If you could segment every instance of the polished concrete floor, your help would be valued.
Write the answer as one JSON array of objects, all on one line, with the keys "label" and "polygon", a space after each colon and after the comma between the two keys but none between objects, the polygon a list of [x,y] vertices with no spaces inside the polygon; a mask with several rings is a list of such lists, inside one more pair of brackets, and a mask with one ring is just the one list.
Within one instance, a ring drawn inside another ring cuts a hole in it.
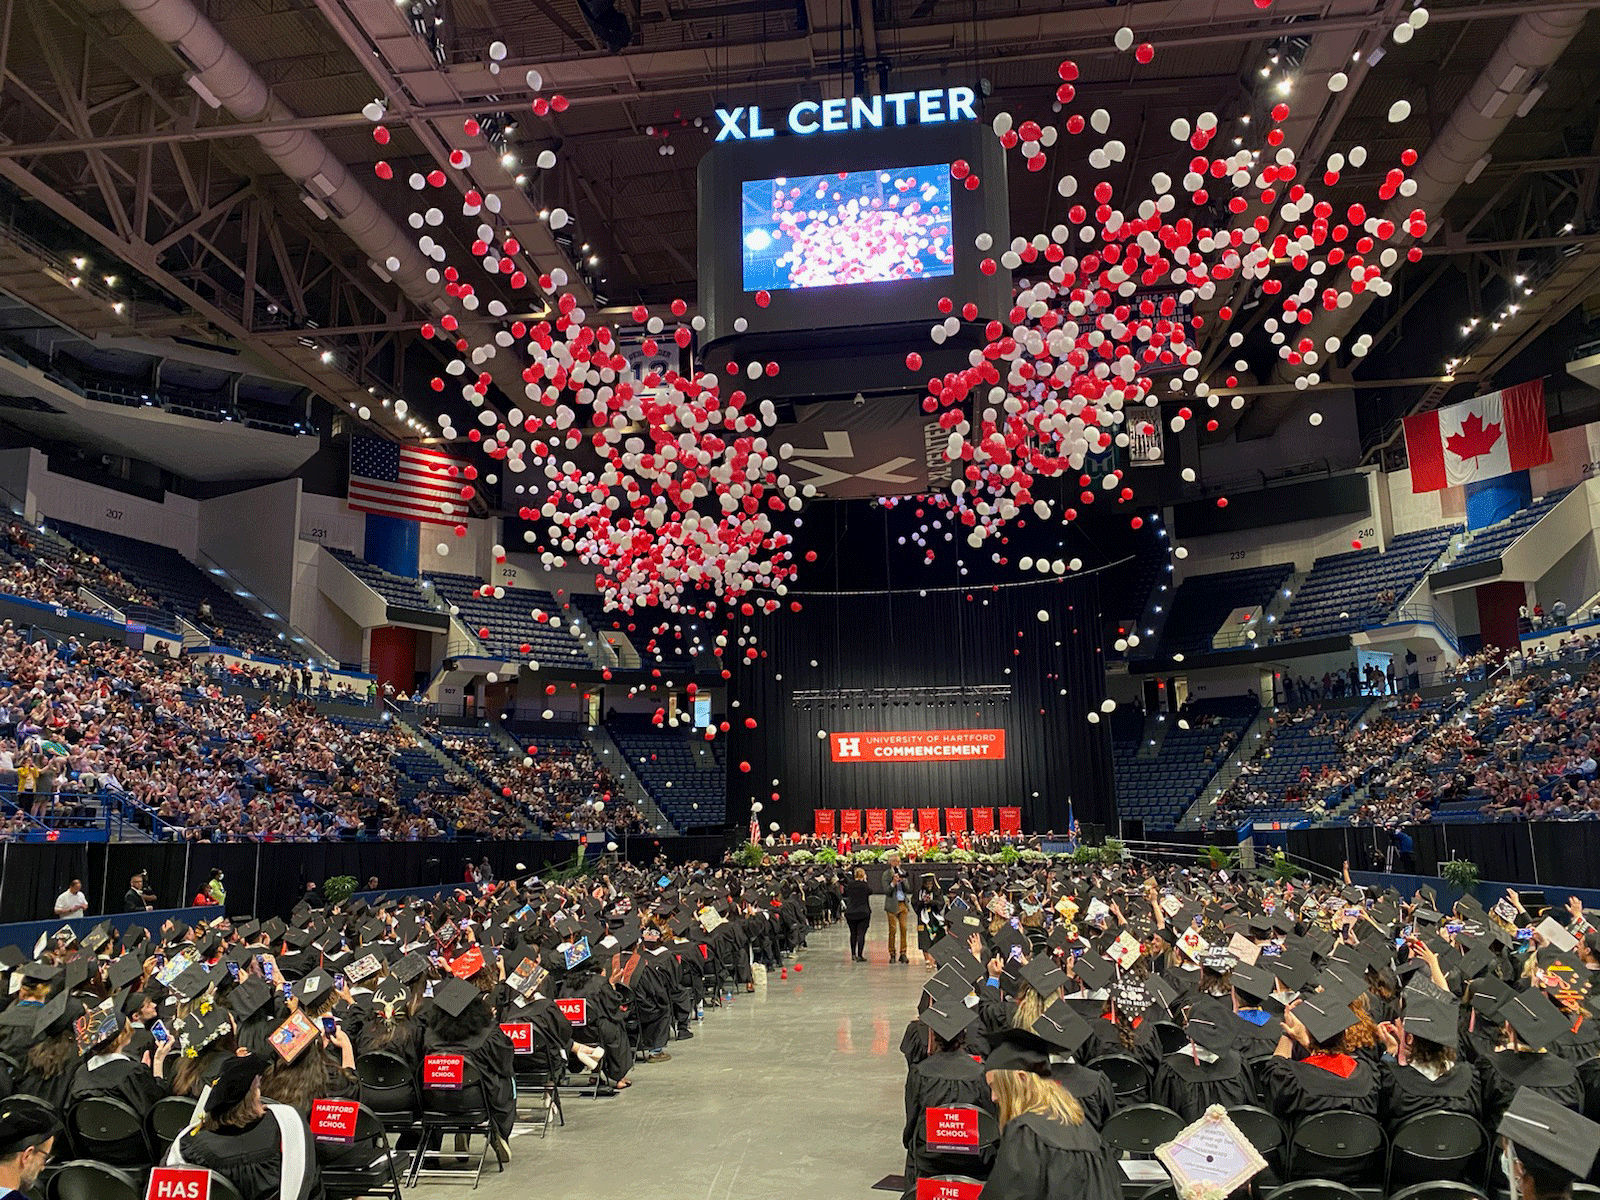
[{"label": "polished concrete floor", "polygon": [[880,911],[869,930],[869,964],[851,964],[843,924],[813,933],[786,981],[774,974],[723,1009],[708,1010],[692,1041],[671,1043],[672,1062],[634,1069],[634,1086],[613,1099],[567,1099],[565,1127],[513,1138],[513,1162],[502,1175],[487,1167],[478,1193],[488,1200],[527,1200],[536,1195],[571,1200],[779,1200],[833,1196],[870,1200],[872,1183],[903,1168],[902,1130],[905,1065],[897,1047],[928,971],[916,960],[905,966],[887,963],[886,924]]}]

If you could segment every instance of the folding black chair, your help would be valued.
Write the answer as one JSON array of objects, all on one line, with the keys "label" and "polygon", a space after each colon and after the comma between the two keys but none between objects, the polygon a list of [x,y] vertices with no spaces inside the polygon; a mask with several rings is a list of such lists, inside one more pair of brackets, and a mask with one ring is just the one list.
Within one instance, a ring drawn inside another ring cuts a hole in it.
[{"label": "folding black chair", "polygon": [[[476,1067],[463,1058],[461,1064],[461,1083],[459,1087],[430,1086],[425,1077],[419,1077],[421,1139],[411,1162],[407,1186],[414,1186],[420,1177],[461,1179],[470,1172],[473,1188],[477,1186],[485,1160],[491,1153],[491,1120],[487,1089]],[[447,1152],[442,1149],[445,1135],[461,1135],[465,1140],[465,1147]],[[448,1158],[458,1160],[467,1159],[467,1167],[446,1167],[441,1160]],[[473,1136],[481,1136],[484,1143],[475,1151],[470,1147]],[[496,1155],[497,1166],[502,1173],[505,1168]],[[424,1164],[431,1159],[435,1165],[428,1169]]]},{"label": "folding black chair", "polygon": [[110,1096],[89,1096],[75,1104],[69,1112],[66,1123],[77,1153],[82,1157],[133,1171],[145,1170],[155,1163],[156,1155],[138,1113],[124,1101]]},{"label": "folding black chair", "polygon": [[1282,1123],[1275,1114],[1264,1108],[1246,1105],[1226,1107],[1227,1115],[1268,1163],[1267,1170],[1275,1176],[1282,1175],[1284,1168],[1284,1152],[1287,1141],[1287,1134]]},{"label": "folding black chair", "polygon": [[1479,1179],[1488,1138],[1479,1123],[1467,1113],[1425,1112],[1408,1118],[1396,1128],[1390,1142],[1385,1192],[1428,1181]]},{"label": "folding black chair", "polygon": [[389,1133],[406,1133],[419,1127],[420,1096],[416,1076],[403,1058],[383,1050],[361,1054],[356,1061],[356,1070],[360,1085],[359,1101],[380,1118]]},{"label": "folding black chair", "polygon": [[146,1119],[147,1134],[158,1153],[165,1150],[193,1123],[196,1104],[195,1098],[179,1096],[167,1096],[158,1101],[152,1108]]},{"label": "folding black chair", "polygon": [[[1293,1180],[1315,1180],[1376,1187],[1382,1183],[1385,1140],[1382,1128],[1371,1116],[1348,1110],[1338,1110],[1305,1117],[1294,1129],[1289,1146],[1289,1177]],[[1308,1200],[1300,1195],[1292,1200]]]},{"label": "folding black chair", "polygon": [[329,1200],[354,1200],[358,1197],[383,1196],[401,1200],[401,1182],[400,1171],[382,1119],[364,1104],[358,1108],[353,1141],[348,1144],[321,1142],[316,1143],[319,1172],[324,1191]]},{"label": "folding black chair", "polygon": [[553,1116],[561,1127],[565,1124],[559,1089],[567,1080],[567,1063],[565,1053],[534,1029],[531,1048],[527,1051],[515,1054],[513,1063],[517,1102],[516,1123],[520,1126],[537,1129],[542,1138],[547,1132]]},{"label": "folding black chair", "polygon": [[[1472,1185],[1450,1180],[1429,1180],[1405,1187],[1388,1196],[1388,1200],[1488,1200],[1486,1193]],[[1600,1194],[1600,1189],[1596,1189],[1596,1194]]]},{"label": "folding black chair", "polygon": [[1178,1113],[1162,1105],[1143,1103],[1120,1109],[1112,1114],[1101,1130],[1101,1139],[1114,1153],[1139,1158],[1152,1158],[1157,1147],[1171,1140],[1188,1124]]},{"label": "folding black chair", "polygon": [[1268,1194],[1264,1200],[1361,1200],[1359,1193],[1346,1184],[1326,1179],[1301,1179],[1282,1185]]},{"label": "folding black chair", "polygon": [[244,1200],[237,1187],[228,1179],[213,1169],[210,1173],[210,1194],[211,1200]]},{"label": "folding black chair", "polygon": [[143,1200],[143,1189],[139,1186],[136,1176],[122,1169],[91,1160],[74,1160],[63,1164],[51,1175],[45,1191],[47,1200]]},{"label": "folding black chair", "polygon": [[1086,1065],[1105,1074],[1111,1082],[1119,1106],[1144,1102],[1148,1099],[1150,1079],[1149,1071],[1143,1062],[1129,1054],[1116,1052],[1099,1055]]}]

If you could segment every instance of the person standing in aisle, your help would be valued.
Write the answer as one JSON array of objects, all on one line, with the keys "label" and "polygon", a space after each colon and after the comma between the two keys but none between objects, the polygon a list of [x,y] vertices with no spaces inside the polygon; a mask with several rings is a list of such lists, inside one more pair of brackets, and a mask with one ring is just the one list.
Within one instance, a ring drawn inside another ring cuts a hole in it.
[{"label": "person standing in aisle", "polygon": [[857,867],[852,878],[845,883],[843,914],[849,929],[850,949],[852,961],[866,962],[865,952],[866,934],[871,915],[870,889],[865,869]]},{"label": "person standing in aisle", "polygon": [[885,891],[884,909],[888,924],[888,941],[889,959],[891,963],[897,961],[896,936],[898,930],[898,963],[908,963],[907,948],[909,898],[908,887],[905,875],[897,865],[891,868]]}]

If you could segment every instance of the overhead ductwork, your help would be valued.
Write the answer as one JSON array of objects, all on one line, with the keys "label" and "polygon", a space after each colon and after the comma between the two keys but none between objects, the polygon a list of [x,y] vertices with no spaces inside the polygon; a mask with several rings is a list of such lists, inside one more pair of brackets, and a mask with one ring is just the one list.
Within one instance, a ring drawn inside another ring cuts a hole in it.
[{"label": "overhead ductwork", "polygon": [[[1411,197],[1396,197],[1384,216],[1401,226],[1412,209],[1423,209],[1429,216],[1431,233],[1438,231],[1440,214],[1526,103],[1530,93],[1540,86],[1543,73],[1560,58],[1581,29],[1588,13],[1581,9],[1529,13],[1519,18],[1412,173],[1418,188]],[[1331,337],[1345,339],[1375,298],[1371,290],[1356,296],[1348,307],[1331,311],[1321,310],[1304,332],[1319,348]],[[1268,436],[1297,402],[1297,392],[1287,390],[1260,397],[1239,423],[1240,439]],[[1278,382],[1291,382],[1295,373],[1280,361],[1273,375]]]},{"label": "overhead ductwork", "polygon": [[[351,174],[314,131],[305,130],[267,130],[255,135],[259,144],[285,174],[300,186],[377,266],[382,267],[407,296],[424,307],[431,306],[438,290],[425,279],[429,264],[408,235]],[[125,8],[155,37],[172,49],[192,72],[191,86],[203,95],[207,92],[240,122],[291,121],[298,116],[274,96],[267,84],[190,0],[121,0]],[[398,261],[398,270],[387,267],[390,259]]]}]

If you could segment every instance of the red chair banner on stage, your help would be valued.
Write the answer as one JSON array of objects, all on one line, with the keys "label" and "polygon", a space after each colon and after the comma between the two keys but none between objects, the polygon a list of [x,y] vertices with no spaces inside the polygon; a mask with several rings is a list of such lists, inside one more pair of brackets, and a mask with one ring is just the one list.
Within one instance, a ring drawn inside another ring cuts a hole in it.
[{"label": "red chair banner on stage", "polygon": [[917,821],[919,830],[925,834],[939,835],[940,829],[939,808],[920,808],[918,812]]},{"label": "red chair banner on stage", "polygon": [[866,831],[869,836],[881,834],[886,831],[887,812],[882,809],[866,810]]},{"label": "red chair banner on stage", "polygon": [[892,811],[893,829],[896,834],[913,827],[915,816],[914,810],[897,808]]},{"label": "red chair banner on stage", "polygon": [[860,836],[862,829],[861,810],[842,810],[840,816],[840,832],[845,835]]},{"label": "red chair banner on stage", "polygon": [[964,833],[967,828],[967,810],[963,808],[957,809],[948,807],[944,812],[945,831],[950,834]]},{"label": "red chair banner on stage", "polygon": [[994,828],[994,810],[990,808],[974,808],[970,810],[972,833],[981,835],[992,833]]},{"label": "red chair banner on stage", "polygon": [[1007,835],[1019,835],[1021,831],[1021,809],[1014,807],[1001,807],[999,811],[999,825],[1001,833]]},{"label": "red chair banner on stage", "polygon": [[836,819],[836,810],[814,810],[814,832],[817,837],[831,837],[835,835]]}]

